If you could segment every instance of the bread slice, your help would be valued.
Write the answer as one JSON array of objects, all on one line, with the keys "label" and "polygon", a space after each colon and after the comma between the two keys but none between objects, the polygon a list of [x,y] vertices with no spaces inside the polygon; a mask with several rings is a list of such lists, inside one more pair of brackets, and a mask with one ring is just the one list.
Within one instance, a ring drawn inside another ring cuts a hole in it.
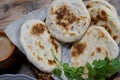
[{"label": "bread slice", "polygon": [[113,12],[115,16],[116,15],[117,16],[118,15],[116,10],[114,6],[109,3],[105,0],[89,0],[84,2],[87,8],[87,9],[98,6],[103,5],[104,6]]},{"label": "bread slice", "polygon": [[41,21],[39,20],[33,19],[35,20],[30,20],[25,22],[22,26],[21,28],[21,32],[20,41],[26,53],[25,53],[29,61],[40,70],[44,72],[46,72],[50,73],[56,66],[55,60],[54,59],[52,55],[51,48],[53,48],[55,50],[56,54],[55,54],[59,61],[60,60],[61,62],[61,47],[59,43],[54,39],[52,38],[48,32],[46,25]]},{"label": "bread slice", "polygon": [[102,6],[98,6],[90,8],[88,10],[91,16],[91,25],[95,25],[104,27],[109,33],[116,42],[118,45],[120,42],[120,35],[119,37],[120,33],[120,22],[118,18],[119,17],[117,17],[113,14],[111,10],[110,10],[104,6],[100,5]]},{"label": "bread slice", "polygon": [[92,64],[93,60],[104,59],[106,57],[108,57],[110,59],[117,57],[119,53],[119,49],[117,44],[116,43],[111,37],[107,31],[102,27],[93,26],[91,27],[90,27],[88,31],[87,31],[85,35],[82,39],[81,41],[74,43],[71,49],[70,54],[70,58],[71,62],[74,67],[85,66],[86,62],[90,62],[88,63]]},{"label": "bread slice", "polygon": [[48,29],[53,37],[54,37],[60,41],[65,42],[73,42],[82,38],[82,37],[87,30],[89,26],[91,19],[87,9],[86,8],[83,2],[81,1],[83,0],[55,0],[50,6],[48,12],[46,20],[46,22],[45,22],[48,27]]}]

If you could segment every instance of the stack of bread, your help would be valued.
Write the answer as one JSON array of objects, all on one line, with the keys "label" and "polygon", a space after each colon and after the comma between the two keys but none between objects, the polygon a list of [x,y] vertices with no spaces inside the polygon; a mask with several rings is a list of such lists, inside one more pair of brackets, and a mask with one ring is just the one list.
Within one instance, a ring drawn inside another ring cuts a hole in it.
[{"label": "stack of bread", "polygon": [[43,22],[39,20],[33,19],[35,20],[30,20],[24,23],[21,28],[21,34],[20,41],[26,53],[25,53],[29,61],[40,70],[47,73],[51,73],[56,67],[57,65],[54,59],[51,50],[52,46],[53,47],[56,54],[55,54],[58,60],[61,61],[62,55],[62,49],[61,51],[62,46],[61,46],[60,42],[68,43],[69,44],[73,43],[71,47],[70,54],[70,62],[74,67],[85,66],[86,62],[92,63],[94,59],[105,59],[103,58],[107,57],[110,59],[115,58],[117,57],[119,53],[119,49],[118,45],[120,42],[120,23],[118,17],[117,12],[113,6],[106,1],[104,0],[91,0],[84,2],[81,0],[55,0],[49,7],[45,22]]}]

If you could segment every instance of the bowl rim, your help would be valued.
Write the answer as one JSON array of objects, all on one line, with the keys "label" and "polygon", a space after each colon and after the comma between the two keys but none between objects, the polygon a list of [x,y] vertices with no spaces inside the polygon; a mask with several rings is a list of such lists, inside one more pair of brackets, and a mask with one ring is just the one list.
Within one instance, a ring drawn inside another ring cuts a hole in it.
[{"label": "bowl rim", "polygon": [[1,76],[0,74],[0,79],[10,77],[10,78],[21,77],[27,78],[33,80],[38,80],[33,77],[29,76],[25,74],[2,74]]},{"label": "bowl rim", "polygon": [[5,32],[4,31],[0,29],[0,35],[6,38],[10,41],[11,45],[11,49],[10,54],[6,57],[2,59],[0,59],[0,61],[3,61],[10,57],[14,52],[15,50],[15,46],[10,40],[7,36]]}]

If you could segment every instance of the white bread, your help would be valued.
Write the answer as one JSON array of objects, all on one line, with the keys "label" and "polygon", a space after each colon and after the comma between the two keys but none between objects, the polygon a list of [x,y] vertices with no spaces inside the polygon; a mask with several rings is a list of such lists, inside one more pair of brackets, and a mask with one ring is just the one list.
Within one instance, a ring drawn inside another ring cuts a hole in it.
[{"label": "white bread", "polygon": [[116,43],[111,37],[107,31],[102,27],[92,26],[92,28],[91,26],[85,35],[82,39],[81,41],[74,43],[71,49],[70,54],[70,58],[71,62],[74,67],[85,66],[86,62],[90,62],[88,63],[92,64],[93,60],[104,59],[106,57],[108,57],[110,59],[117,57],[119,53],[119,49],[117,44]]},{"label": "white bread", "polygon": [[48,12],[47,19],[46,17],[46,22],[45,22],[51,35],[60,41],[65,42],[73,42],[82,38],[82,37],[87,30],[89,26],[91,19],[89,15],[88,11],[85,6],[83,2],[81,1],[83,0],[55,0],[50,6]]},{"label": "white bread", "polygon": [[114,14],[116,17],[118,15],[116,10],[115,7],[105,0],[89,0],[84,2],[86,6],[88,9],[94,7],[102,5],[111,10]]},{"label": "white bread", "polygon": [[95,25],[104,27],[109,33],[111,36],[116,42],[118,45],[120,42],[120,35],[119,37],[120,33],[120,22],[118,18],[119,17],[117,17],[113,14],[111,10],[110,10],[104,6],[100,5],[102,6],[98,6],[90,8],[88,10],[91,16],[91,25]]},{"label": "white bread", "polygon": [[61,47],[59,43],[54,39],[52,38],[48,32],[48,31],[45,24],[42,21],[34,19],[35,20],[30,20],[25,22],[22,26],[21,28],[21,32],[20,41],[26,53],[25,53],[29,61],[40,70],[45,72],[49,72],[48,73],[53,71],[53,70],[56,66],[55,60],[54,59],[52,55],[51,49],[53,46],[53,50],[54,49],[56,54],[55,54],[59,61],[60,60],[61,62]]}]

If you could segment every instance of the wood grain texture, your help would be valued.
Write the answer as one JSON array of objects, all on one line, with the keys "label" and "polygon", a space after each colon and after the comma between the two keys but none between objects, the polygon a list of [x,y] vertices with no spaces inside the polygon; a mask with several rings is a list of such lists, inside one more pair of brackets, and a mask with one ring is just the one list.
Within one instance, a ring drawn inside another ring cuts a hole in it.
[{"label": "wood grain texture", "polygon": [[0,0],[0,29],[2,29],[6,27],[8,25],[15,20],[28,13],[32,11],[40,8],[51,3],[53,0]]}]

